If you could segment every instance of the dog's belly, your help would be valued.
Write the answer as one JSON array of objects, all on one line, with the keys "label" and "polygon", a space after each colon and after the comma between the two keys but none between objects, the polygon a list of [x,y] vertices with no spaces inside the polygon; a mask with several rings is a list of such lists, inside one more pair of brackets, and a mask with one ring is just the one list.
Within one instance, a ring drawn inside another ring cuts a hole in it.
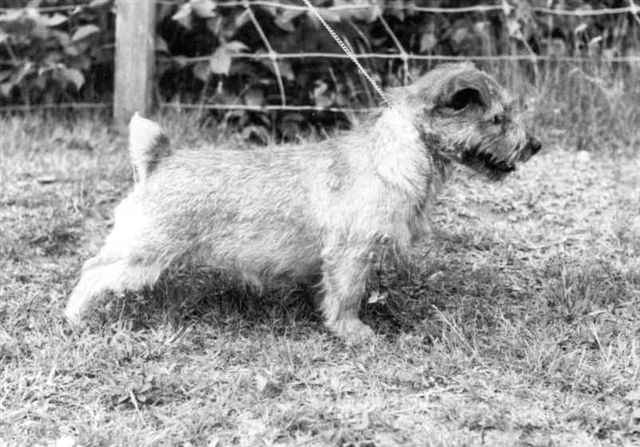
[{"label": "dog's belly", "polygon": [[316,264],[320,254],[318,239],[312,239],[306,229],[291,224],[287,230],[264,229],[260,231],[254,228],[252,230],[240,228],[223,238],[214,238],[211,242],[211,248],[213,255],[213,262],[230,263],[243,270],[260,272],[261,276],[273,276],[290,275],[296,277],[305,275],[311,265]]},{"label": "dog's belly", "polygon": [[321,269],[320,249],[315,243],[291,232],[287,234],[271,232],[247,234],[232,231],[221,237],[212,237],[189,245],[191,249],[181,258],[191,263],[228,273],[243,280],[259,289],[282,285],[289,282],[308,283],[316,281]]},{"label": "dog's belly", "polygon": [[178,257],[186,261],[221,269],[242,272],[254,272],[264,277],[284,275],[294,277],[304,276],[317,265],[321,250],[321,232],[301,215],[283,215],[272,210],[249,211],[218,203],[215,207],[204,205],[188,209],[183,207],[169,207],[164,210],[165,216],[154,216],[156,238],[150,248]]}]

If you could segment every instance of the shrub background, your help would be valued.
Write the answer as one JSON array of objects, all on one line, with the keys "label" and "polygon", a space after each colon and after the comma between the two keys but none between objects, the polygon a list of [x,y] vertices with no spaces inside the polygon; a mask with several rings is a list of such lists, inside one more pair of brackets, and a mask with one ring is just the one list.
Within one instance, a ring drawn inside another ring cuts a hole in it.
[{"label": "shrub background", "polygon": [[[505,3],[511,7],[500,11],[447,14],[421,13],[404,8],[411,5],[446,7],[474,6],[480,2],[451,0],[411,2],[405,0],[383,1],[368,10],[333,11],[325,8],[345,1],[314,1],[321,13],[357,52],[398,54],[398,48],[380,20],[382,16],[408,53],[457,56],[555,56],[555,61],[495,61],[478,63],[502,79],[533,112],[533,122],[554,129],[573,130],[565,135],[573,139],[570,144],[583,148],[602,144],[601,133],[591,129],[623,125],[627,143],[634,144],[638,136],[627,127],[638,122],[634,105],[640,97],[636,81],[640,63],[612,63],[610,58],[638,56],[638,18],[630,14],[612,14],[582,17],[534,12],[532,7],[547,7],[568,10],[629,7],[629,2],[618,0],[581,1],[511,0]],[[30,1],[0,0],[0,7],[9,9],[0,13],[0,105],[72,102],[110,102],[113,90],[114,8],[112,0],[98,0],[76,3],[70,0]],[[234,53],[266,52],[265,45],[244,7],[222,7],[211,0],[159,2],[157,50],[158,54],[156,99],[158,103],[239,103],[257,106],[281,103],[276,73],[270,59],[231,58]],[[288,104],[328,107],[356,107],[377,105],[379,99],[349,60],[309,58],[279,60],[278,65]],[[281,53],[314,52],[342,52],[310,13],[257,5],[252,8],[274,51]],[[224,114],[228,121],[259,135],[295,136],[310,125],[308,113],[260,113],[236,111]],[[364,65],[384,87],[399,85],[429,68],[433,62],[410,62],[408,74],[401,60],[366,59]],[[321,113],[314,116],[314,124],[333,125],[344,121],[342,115]],[[567,56],[588,57],[590,62],[564,61]],[[205,61],[190,61],[191,57],[205,57]]]}]

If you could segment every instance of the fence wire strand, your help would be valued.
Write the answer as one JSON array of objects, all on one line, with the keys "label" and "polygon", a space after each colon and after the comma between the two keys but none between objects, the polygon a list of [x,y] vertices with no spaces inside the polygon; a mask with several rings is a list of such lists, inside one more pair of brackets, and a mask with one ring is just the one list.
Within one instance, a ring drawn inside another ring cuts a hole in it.
[{"label": "fence wire strand", "polygon": [[[505,1],[498,4],[465,6],[455,7],[441,7],[421,6],[403,3],[388,3],[384,5],[384,9],[404,10],[428,13],[451,14],[457,14],[475,12],[512,11],[516,7]],[[631,0],[630,5],[625,7],[602,8],[596,9],[568,9],[533,6],[532,11],[546,14],[584,17],[589,16],[614,15],[640,12],[640,6],[634,4]],[[304,11],[309,10],[306,6],[267,0],[250,0],[250,5],[284,9],[282,10]],[[322,11],[330,11],[335,12],[348,10],[353,11],[368,9],[381,6],[374,3],[361,3],[357,4],[348,4],[336,5],[318,8]],[[217,3],[216,8],[231,8],[244,6],[244,0],[231,0]],[[159,4],[178,5],[181,3],[174,0],[158,0]]]},{"label": "fence wire strand", "polygon": [[[626,62],[635,63],[640,62],[640,56],[618,56],[602,57],[541,55],[531,54],[509,55],[466,55],[462,56],[456,55],[429,55],[408,53],[403,55],[398,53],[356,53],[355,57],[359,59],[405,59],[413,61],[463,61],[467,60],[480,61],[530,61],[541,62],[546,61],[573,62],[577,63],[582,62],[599,61],[615,63]],[[306,53],[275,53],[276,59],[294,59],[317,58],[340,59],[350,59],[348,55],[342,53],[320,52],[310,52]],[[193,57],[175,56],[164,59],[173,60],[180,64],[185,65],[210,60],[211,56],[199,56]],[[237,53],[229,56],[234,59],[269,59],[275,56],[265,53]]]},{"label": "fence wire strand", "polygon": [[352,108],[344,107],[325,107],[309,105],[263,105],[263,106],[243,104],[222,104],[161,102],[159,106],[163,108],[178,110],[216,110],[229,111],[238,110],[266,112],[271,111],[300,111],[323,112],[356,113],[362,113],[382,109],[378,107]]}]

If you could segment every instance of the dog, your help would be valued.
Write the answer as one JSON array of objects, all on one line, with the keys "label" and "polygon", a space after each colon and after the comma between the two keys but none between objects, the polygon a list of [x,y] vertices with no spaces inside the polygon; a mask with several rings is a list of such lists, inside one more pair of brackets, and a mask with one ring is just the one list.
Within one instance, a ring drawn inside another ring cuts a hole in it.
[{"label": "dog", "polygon": [[464,165],[494,181],[502,179],[540,150],[540,142],[526,132],[506,91],[489,75],[469,63],[439,65],[412,84],[389,91],[389,106],[352,130],[323,141],[252,149],[211,148],[171,150],[169,140],[157,124],[135,114],[130,123],[130,153],[137,181],[132,192],[115,209],[115,225],[98,254],[84,264],[80,278],[69,299],[65,312],[68,321],[78,325],[96,300],[108,291],[136,290],[153,285],[163,271],[176,262],[204,264],[260,288],[279,280],[311,283],[319,279],[322,297],[321,307],[328,329],[349,343],[359,343],[375,337],[372,329],[360,320],[358,314],[375,258],[389,252],[400,258],[425,234],[432,202],[454,163]]}]

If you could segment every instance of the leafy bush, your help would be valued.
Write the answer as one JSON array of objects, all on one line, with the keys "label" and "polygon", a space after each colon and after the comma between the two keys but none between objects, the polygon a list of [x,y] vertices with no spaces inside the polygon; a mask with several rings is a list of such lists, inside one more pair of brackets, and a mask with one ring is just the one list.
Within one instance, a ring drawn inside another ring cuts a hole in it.
[{"label": "leafy bush", "polygon": [[57,7],[65,6],[65,2],[50,2],[42,4],[32,2],[20,8],[7,9],[0,14],[0,102],[4,104],[19,103],[29,104],[62,102],[81,99],[90,100],[100,100],[109,93],[105,81],[112,79],[113,61],[113,21],[111,16],[109,0],[95,0],[81,7],[70,9],[63,8],[51,10],[37,8],[51,6]]},{"label": "leafy bush", "polygon": [[[357,53],[399,54],[398,41],[407,53],[426,55],[474,56],[515,55],[524,60],[480,63],[535,107],[539,123],[555,128],[571,125],[582,133],[595,123],[610,126],[638,119],[635,106],[620,107],[640,99],[637,65],[610,61],[619,56],[640,56],[637,18],[630,14],[584,16],[537,13],[534,8],[589,9],[628,7],[627,0],[513,0],[485,3],[503,5],[499,10],[450,14],[421,12],[411,8],[415,0],[379,0],[374,7],[357,10],[332,10],[327,7],[353,4],[345,0],[313,0],[320,13]],[[259,105],[287,103],[331,107],[358,107],[380,104],[375,92],[350,60],[321,57],[270,59],[269,48],[278,53],[343,53],[311,12],[261,5],[228,7],[212,0],[176,0],[174,4],[163,2],[158,5],[157,74],[157,97],[161,102],[206,104],[213,103]],[[111,0],[86,1],[82,7],[65,8],[74,0],[25,1],[0,0],[0,7],[14,7],[0,13],[0,104],[109,100],[112,93],[114,24]],[[309,117],[300,113],[229,112],[214,115],[258,133],[271,133],[275,129],[285,136],[297,136]],[[379,83],[385,87],[399,85],[431,67],[436,62],[373,58],[361,62]],[[454,7],[479,5],[477,1],[434,0],[417,3],[422,6]],[[342,117],[334,114],[314,114],[313,124],[334,125]],[[568,56],[590,57],[591,63],[562,62]],[[553,56],[553,61],[533,62],[529,56]],[[264,53],[262,58],[245,57],[243,53]],[[282,0],[302,7],[300,0]],[[625,110],[624,118],[610,113]]]},{"label": "leafy bush", "polygon": [[[518,62],[479,62],[481,66],[495,74],[533,108],[535,121],[561,133],[564,128],[579,129],[575,136],[582,140],[570,142],[581,148],[600,145],[601,141],[587,139],[602,126],[620,126],[638,119],[634,104],[640,97],[634,64],[609,62],[615,57],[638,55],[638,27],[632,14],[581,16],[548,14],[534,11],[537,6],[572,10],[628,7],[628,3],[621,0],[570,0],[561,2],[513,0],[501,4],[509,7],[491,11],[448,14],[419,12],[411,9],[412,0],[377,1],[378,7],[364,10],[329,10],[327,6],[348,4],[340,0],[328,1],[316,0],[320,13],[357,53],[399,54],[396,37],[407,53],[427,55],[476,56],[514,55],[525,59]],[[346,107],[373,106],[381,101],[350,60],[330,58],[278,59],[277,65],[269,58],[247,58],[238,53],[269,53],[265,38],[276,53],[318,52],[343,54],[341,50],[311,12],[263,6],[252,6],[254,16],[242,6],[223,7],[210,0],[189,0],[173,6],[165,4],[160,12],[159,27],[163,57],[158,65],[159,89],[162,100],[174,102],[245,104],[255,106],[281,103],[283,90],[288,104]],[[363,59],[366,69],[383,86],[399,85],[435,65],[435,61],[414,61],[406,64],[397,59]],[[253,125],[265,130],[279,129],[283,134],[296,136],[309,120],[299,113],[264,114],[235,112],[225,114],[242,126]],[[418,4],[442,7],[478,6],[476,1],[435,0]],[[313,124],[334,123],[336,115],[314,114]],[[530,56],[553,56],[552,61],[532,63]],[[588,63],[565,61],[570,57],[591,57]],[[627,102],[627,107],[618,107],[621,99]],[[393,32],[388,33],[384,21]]]},{"label": "leafy bush", "polygon": [[[614,56],[626,55],[635,49],[639,37],[630,15],[607,15],[584,17],[539,14],[533,12],[532,6],[547,6],[548,0],[526,1],[511,1],[512,7],[504,10],[458,14],[437,14],[420,12],[407,8],[414,2],[405,0],[378,1],[379,7],[363,10],[329,10],[325,6],[332,3],[338,6],[347,2],[317,1],[320,13],[357,52],[388,54],[399,52],[397,44],[380,19],[385,19],[407,52],[412,54],[466,56],[491,55]],[[220,8],[211,0],[189,0],[179,7],[163,6],[160,31],[169,53],[179,57],[161,65],[160,74],[169,86],[179,70],[191,72],[183,75],[186,82],[194,81],[190,100],[208,98],[217,101],[236,101],[240,98],[247,104],[277,103],[280,99],[277,75],[283,81],[289,101],[293,103],[342,106],[358,104],[370,104],[373,94],[366,83],[359,80],[357,71],[351,61],[321,58],[278,60],[278,71],[269,57],[257,60],[245,58],[231,59],[234,54],[244,52],[268,52],[267,47],[250,14],[244,7]],[[274,51],[281,53],[316,52],[343,54],[311,12],[256,5],[253,9],[257,20]],[[384,85],[398,85],[405,79],[404,64],[400,59],[390,60],[368,60],[365,65]],[[628,6],[625,2],[601,1],[597,2],[573,1],[563,7],[571,9],[584,9],[594,7]],[[443,0],[428,2],[430,6],[451,7],[475,5],[479,2]],[[430,62],[418,63],[410,63],[409,76],[429,68]],[[186,95],[183,84],[178,87],[164,90],[169,98]],[[187,57],[213,55],[207,59],[188,64]]]}]

